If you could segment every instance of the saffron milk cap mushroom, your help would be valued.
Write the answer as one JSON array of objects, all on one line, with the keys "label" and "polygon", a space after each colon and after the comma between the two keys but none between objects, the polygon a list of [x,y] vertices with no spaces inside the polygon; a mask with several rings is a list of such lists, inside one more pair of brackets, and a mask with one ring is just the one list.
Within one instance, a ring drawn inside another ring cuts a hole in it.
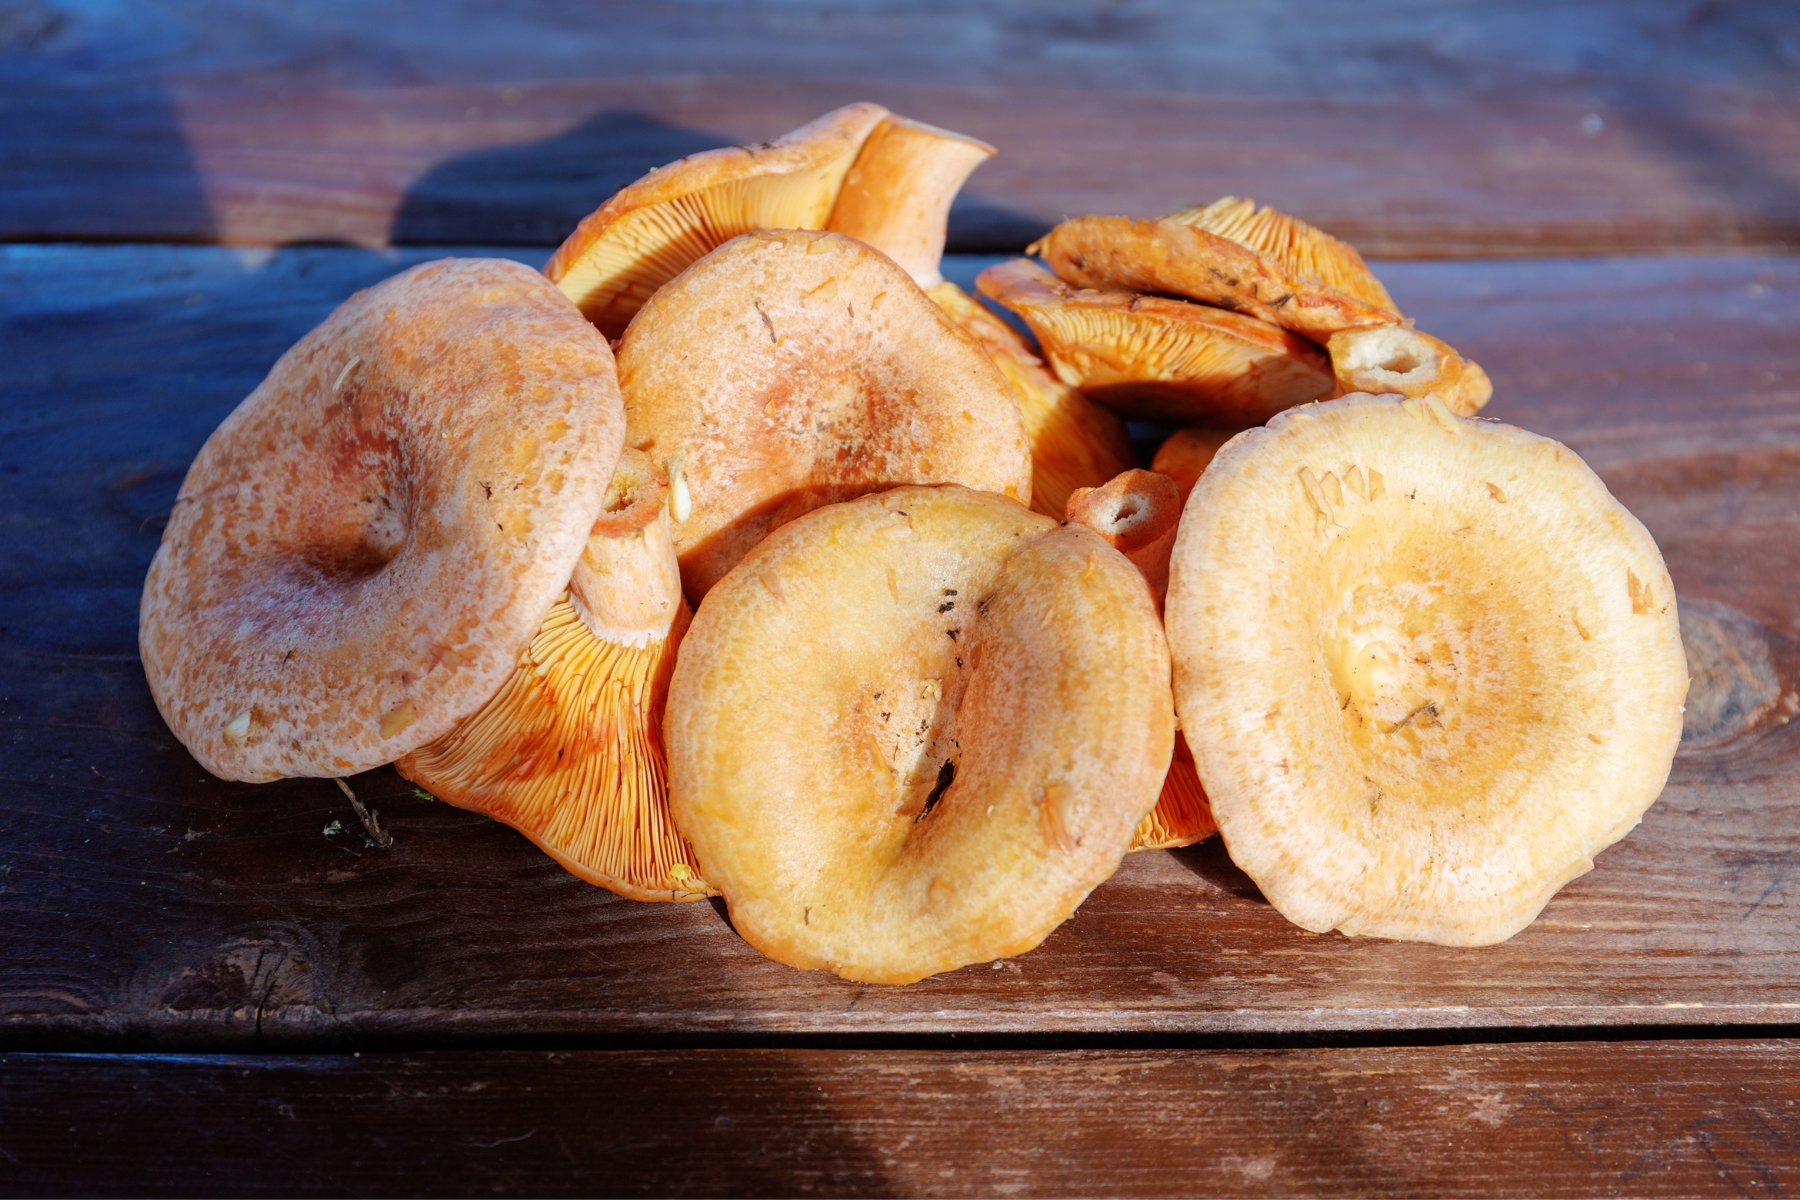
[{"label": "saffron milk cap mushroom", "polygon": [[1687,678],[1672,586],[1653,539],[1576,455],[1556,442],[1503,424],[1459,418],[1433,394],[1419,399],[1358,395],[1293,410],[1231,441],[1204,471],[1186,505],[1172,558],[1166,617],[1181,725],[1230,854],[1285,916],[1306,929],[1466,946],[1501,942],[1527,925],[1561,886],[1591,868],[1594,856],[1629,831],[1662,791],[1680,736]]},{"label": "saffron milk cap mushroom", "polygon": [[449,734],[397,761],[398,772],[451,803],[490,815],[518,829],[578,877],[637,900],[693,900],[711,894],[669,813],[661,723],[677,648],[690,616],[680,585],[670,529],[667,478],[641,451],[625,450],[569,584],[495,698]]},{"label": "saffron milk cap mushroom", "polygon": [[1027,260],[1016,260],[985,269],[976,279],[980,291],[1019,315],[1033,332],[1059,378],[1094,399],[1132,418],[1238,428],[1259,424],[1281,409],[1330,396],[1336,388],[1328,359],[1309,342],[1277,326],[1225,309],[1156,297],[1073,288]]},{"label": "saffron milk cap mushroom", "polygon": [[1075,287],[1178,297],[1201,304],[1226,308],[1320,341],[1338,329],[1397,323],[1403,318],[1389,306],[1294,277],[1280,262],[1230,238],[1171,217],[1140,220],[1119,216],[1084,216],[1061,223],[1027,251],[1044,258],[1058,277]]},{"label": "saffron milk cap mushroom", "polygon": [[1165,644],[1148,590],[1132,565],[1088,528],[1058,525],[1005,497],[954,486],[906,487],[819,509],[773,532],[712,589],[689,630],[671,686],[668,725],[672,805],[708,879],[724,895],[736,930],[762,952],[791,966],[826,969],[862,982],[905,983],[970,963],[1017,955],[1035,946],[1116,868],[1161,787],[1174,735]]},{"label": "saffron milk cap mushroom", "polygon": [[811,509],[903,483],[953,482],[1030,501],[1031,452],[1017,400],[993,361],[889,258],[852,238],[830,232],[760,231],[735,239],[697,262],[645,304],[619,345],[620,384],[627,399],[628,444],[675,468],[688,511],[675,513],[674,539],[688,596],[699,598],[768,532]]},{"label": "saffron milk cap mushroom", "polygon": [[773,141],[701,152],[657,169],[617,193],[581,223],[547,263],[543,271],[607,337],[616,339],[649,296],[696,260],[731,238],[758,228],[822,228],[832,214],[841,187],[867,137],[889,114],[879,105],[858,102],[833,111]]},{"label": "saffron milk cap mushroom", "polygon": [[170,727],[206,769],[224,778],[261,782],[287,776],[344,776],[383,764],[443,735],[495,694],[562,589],[582,552],[620,449],[625,422],[606,341],[542,275],[505,260],[447,259],[418,266],[354,296],[280,358],[268,376],[207,440],[189,471],[147,577],[140,613],[140,650],[152,694]]}]

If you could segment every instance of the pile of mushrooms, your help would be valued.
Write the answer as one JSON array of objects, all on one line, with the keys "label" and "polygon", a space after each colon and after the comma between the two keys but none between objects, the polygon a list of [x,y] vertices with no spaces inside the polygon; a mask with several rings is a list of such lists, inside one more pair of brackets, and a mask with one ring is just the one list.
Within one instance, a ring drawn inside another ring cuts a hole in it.
[{"label": "pile of mushrooms", "polygon": [[[139,636],[149,686],[171,730],[221,778],[341,777],[389,763],[440,798],[511,824],[578,877],[639,901],[723,896],[739,934],[776,960],[896,984],[1034,948],[1135,850],[1186,845],[1215,833],[1277,908],[1304,928],[1466,945],[1508,938],[1637,821],[1662,789],[1679,735],[1686,679],[1671,586],[1652,539],[1575,455],[1552,441],[1473,416],[1492,391],[1479,366],[1406,320],[1354,249],[1290,217],[1231,198],[1148,221],[1087,216],[1060,224],[1023,259],[984,271],[978,287],[1031,330],[1037,343],[939,274],[951,201],[991,146],[857,103],[765,144],[694,154],[623,189],[581,223],[541,273],[493,259],[428,262],[357,295],[299,342],[210,438],[190,470],[144,587]],[[1135,469],[1124,417],[1180,424],[1145,470]]]}]

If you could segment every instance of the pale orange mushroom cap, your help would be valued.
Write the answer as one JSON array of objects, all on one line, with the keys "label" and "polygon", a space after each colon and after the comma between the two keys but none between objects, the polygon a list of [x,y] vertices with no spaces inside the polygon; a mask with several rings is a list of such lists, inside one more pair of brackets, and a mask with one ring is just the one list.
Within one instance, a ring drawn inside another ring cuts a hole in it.
[{"label": "pale orange mushroom cap", "polygon": [[1230,855],[1283,914],[1306,929],[1459,945],[1494,944],[1526,927],[1561,886],[1593,867],[1593,856],[1629,832],[1661,792],[1680,738],[1687,676],[1672,585],[1653,539],[1576,455],[1554,441],[1495,422],[1458,418],[1432,394],[1418,399],[1357,395],[1295,410],[1231,441],[1201,476],[1185,507],[1172,560],[1166,619],[1180,719]]},{"label": "pale orange mushroom cap", "polygon": [[671,687],[668,723],[672,806],[742,937],[778,961],[867,982],[906,983],[965,964],[1021,954],[1041,942],[1119,863],[1164,778],[1173,732],[1166,645],[1145,585],[1130,563],[1084,526],[1062,526],[1002,496],[947,486],[898,488],[812,512],[772,533],[709,593],[687,638]]},{"label": "pale orange mushroom cap", "polygon": [[1031,449],[1017,400],[997,367],[891,259],[853,239],[834,233],[762,231],[734,240],[701,260],[647,303],[619,345],[620,380],[626,397],[629,443],[661,462],[676,462],[691,508],[676,524],[674,538],[688,595],[697,600],[767,533],[811,509],[903,483],[954,482],[1030,501]]},{"label": "pale orange mushroom cap", "polygon": [[189,471],[144,585],[139,644],[151,692],[170,727],[207,770],[226,778],[258,782],[288,776],[344,776],[391,761],[449,731],[495,694],[569,578],[603,498],[623,434],[623,417],[608,344],[541,275],[506,260],[448,259],[420,265],[352,297],[293,347],[207,441]]}]

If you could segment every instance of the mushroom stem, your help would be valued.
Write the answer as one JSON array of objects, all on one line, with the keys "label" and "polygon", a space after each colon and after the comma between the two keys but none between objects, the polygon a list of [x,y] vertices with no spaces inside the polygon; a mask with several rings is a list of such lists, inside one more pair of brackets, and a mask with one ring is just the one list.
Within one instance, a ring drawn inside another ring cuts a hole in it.
[{"label": "mushroom stem", "polygon": [[1145,575],[1160,612],[1167,586],[1169,561],[1181,513],[1181,497],[1178,485],[1170,477],[1134,468],[1119,475],[1101,487],[1077,489],[1069,499],[1065,519],[1088,526],[1124,555]]},{"label": "mushroom stem", "polygon": [[[1079,488],[1068,500],[1066,519],[1092,529],[1136,566],[1148,583],[1160,615],[1167,586],[1170,559],[1182,510],[1182,493],[1174,480],[1157,473],[1134,469],[1121,474],[1099,488]],[[1183,735],[1177,730],[1172,758],[1157,805],[1137,826],[1130,851],[1191,845],[1218,831]]]},{"label": "mushroom stem", "polygon": [[620,460],[607,496],[607,504],[570,579],[570,603],[595,637],[631,647],[666,638],[683,601],[671,529],[669,482],[655,471],[646,455],[629,449]]},{"label": "mushroom stem", "polygon": [[844,181],[826,228],[856,238],[887,254],[926,290],[941,281],[940,264],[946,241],[948,216],[954,198],[973,170],[996,152],[993,147],[979,140],[890,114],[870,134]]},{"label": "mushroom stem", "polygon": [[1061,518],[1073,490],[1095,487],[1130,467],[1131,451],[1123,421],[1056,377],[1032,351],[1016,331],[952,282],[941,281],[927,293],[990,357],[1001,370],[1019,403],[1032,453],[1032,510]]},{"label": "mushroom stem", "polygon": [[447,736],[395,763],[400,773],[449,803],[482,812],[517,828],[575,875],[635,900],[692,900],[715,894],[701,877],[692,850],[671,819],[661,726],[668,685],[690,614],[681,592],[667,512],[668,485],[643,454],[627,450],[564,600],[558,600],[503,688],[483,709]]}]

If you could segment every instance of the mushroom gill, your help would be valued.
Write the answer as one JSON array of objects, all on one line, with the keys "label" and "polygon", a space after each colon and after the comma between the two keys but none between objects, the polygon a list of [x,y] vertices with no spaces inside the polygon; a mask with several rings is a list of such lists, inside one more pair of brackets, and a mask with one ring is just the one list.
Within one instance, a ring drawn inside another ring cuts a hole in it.
[{"label": "mushroom gill", "polygon": [[1165,215],[1161,220],[1172,221],[1231,240],[1275,262],[1293,282],[1327,288],[1399,317],[1401,311],[1354,247],[1302,221],[1267,206],[1258,208],[1254,200],[1227,196],[1209,205],[1185,208]]},{"label": "mushroom gill", "polygon": [[1387,307],[1291,275],[1280,262],[1230,238],[1171,217],[1137,221],[1123,216],[1082,216],[1061,223],[1027,250],[1044,258],[1058,277],[1077,287],[1178,297],[1201,304],[1226,308],[1319,341],[1340,329],[1399,323],[1402,317]]},{"label": "mushroom gill", "polygon": [[773,141],[702,152],[657,169],[617,193],[581,223],[547,263],[543,271],[609,339],[617,339],[638,309],[662,286],[703,255],[732,238],[758,228],[822,228],[831,214],[842,186],[868,136],[888,114],[880,105],[858,103],[839,108]]},{"label": "mushroom gill", "polygon": [[[1174,479],[1149,471],[1128,470],[1099,488],[1079,488],[1068,501],[1066,520],[1088,527],[1135,565],[1148,583],[1160,614],[1167,585],[1170,558],[1180,519],[1183,497]],[[1170,763],[1156,807],[1142,819],[1135,832],[1130,850],[1170,848],[1193,844],[1218,831],[1185,740],[1178,727]]]},{"label": "mushroom gill", "polygon": [[517,828],[576,876],[637,900],[691,900],[714,894],[700,876],[691,848],[673,824],[668,805],[662,714],[679,643],[691,617],[680,589],[668,516],[668,483],[644,454],[626,450],[566,595],[558,599],[505,684],[487,705],[447,735],[396,762],[399,772],[449,803],[486,814]]},{"label": "mushroom gill", "polygon": [[1239,429],[1258,424],[1287,407],[1332,396],[1336,385],[1325,356],[1310,343],[1274,325],[1222,309],[1156,297],[1075,289],[1028,261],[1016,260],[983,270],[976,282],[982,292],[1020,315],[1034,333],[1057,376],[1095,400],[1130,417]]}]

